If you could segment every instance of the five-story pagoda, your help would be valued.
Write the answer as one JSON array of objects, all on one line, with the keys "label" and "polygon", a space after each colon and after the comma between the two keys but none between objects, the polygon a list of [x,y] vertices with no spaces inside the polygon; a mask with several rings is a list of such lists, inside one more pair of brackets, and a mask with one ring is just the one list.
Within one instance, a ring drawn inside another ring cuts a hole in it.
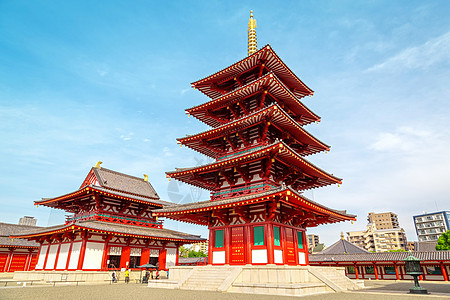
[{"label": "five-story pagoda", "polygon": [[248,28],[248,57],[214,74],[193,83],[192,87],[196,88],[212,100],[186,110],[188,114],[211,126],[210,130],[178,139],[180,143],[214,159],[212,163],[196,167],[179,169],[166,173],[168,177],[211,191],[211,199],[207,201],[167,207],[153,211],[153,215],[209,226],[209,264],[273,264],[308,265],[308,260],[305,231],[307,227],[349,220],[355,220],[355,216],[342,211],[330,209],[303,196],[302,191],[332,184],[340,184],[342,180],[319,168],[307,160],[305,156],[329,150],[328,146],[307,132],[302,126],[314,122],[319,122],[320,118],[306,107],[299,99],[314,94],[283,62],[268,44],[257,52],[256,41],[256,21],[251,13]]}]

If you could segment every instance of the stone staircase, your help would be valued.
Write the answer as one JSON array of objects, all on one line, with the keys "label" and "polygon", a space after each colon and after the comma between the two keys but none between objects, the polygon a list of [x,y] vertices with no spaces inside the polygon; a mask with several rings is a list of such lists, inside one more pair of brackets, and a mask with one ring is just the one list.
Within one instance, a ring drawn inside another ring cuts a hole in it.
[{"label": "stone staircase", "polygon": [[309,272],[316,277],[335,291],[338,292],[361,289],[361,287],[358,283],[353,281],[347,277],[346,277],[344,272],[337,271],[335,268],[330,268],[322,267],[316,268],[310,266]]},{"label": "stone staircase", "polygon": [[220,288],[224,283],[233,273],[233,267],[226,267],[222,266],[218,267],[210,266],[205,266],[203,267],[197,267],[191,275],[180,287],[181,289],[196,290],[204,290],[217,291],[221,290]]}]

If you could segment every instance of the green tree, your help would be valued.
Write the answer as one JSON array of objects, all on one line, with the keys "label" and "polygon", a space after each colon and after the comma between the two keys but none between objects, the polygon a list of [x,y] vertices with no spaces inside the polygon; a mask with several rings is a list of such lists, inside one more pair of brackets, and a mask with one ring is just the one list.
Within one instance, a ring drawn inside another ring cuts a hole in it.
[{"label": "green tree", "polygon": [[205,252],[199,251],[190,250],[188,254],[188,257],[205,257],[208,255],[204,253]]},{"label": "green tree", "polygon": [[186,247],[182,246],[180,246],[179,249],[179,255],[180,257],[184,257],[184,258],[188,257],[188,255],[190,251],[190,249]]},{"label": "green tree", "polygon": [[450,250],[450,230],[449,230],[446,232],[442,233],[442,234],[439,238],[436,246],[436,250]]}]

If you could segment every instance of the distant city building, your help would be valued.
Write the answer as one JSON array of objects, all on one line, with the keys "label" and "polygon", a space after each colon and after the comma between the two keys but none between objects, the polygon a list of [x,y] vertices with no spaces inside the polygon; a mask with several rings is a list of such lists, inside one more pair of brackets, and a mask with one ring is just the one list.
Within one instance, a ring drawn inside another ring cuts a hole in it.
[{"label": "distant city building", "polygon": [[33,217],[29,216],[25,216],[21,218],[20,219],[18,224],[21,225],[32,226],[36,226],[37,221],[38,220]]},{"label": "distant city building", "polygon": [[376,227],[378,230],[385,229],[400,228],[397,214],[390,212],[382,213],[378,213],[370,212],[368,215],[368,221],[369,223],[373,223],[377,226]]},{"label": "distant city building", "polygon": [[413,217],[417,235],[419,242],[428,241],[436,241],[442,233],[450,229],[450,211],[441,211],[439,212],[427,213],[419,215]]},{"label": "distant city building", "polygon": [[397,215],[391,212],[386,213],[369,213],[368,217],[369,223],[367,226],[366,230],[360,231],[347,232],[348,237],[348,241],[368,251],[375,252],[384,252],[392,250],[399,250],[407,248],[407,241],[404,229],[400,228],[399,225]]},{"label": "distant city building", "polygon": [[308,234],[307,237],[307,242],[308,248],[310,251],[316,247],[319,243],[319,236],[314,234]]},{"label": "distant city building", "polygon": [[407,249],[405,250],[415,251],[415,243],[418,243],[413,241],[408,241],[407,244]]},{"label": "distant city building", "polygon": [[206,254],[208,253],[208,241],[206,241],[204,242],[194,243],[192,246],[192,250],[198,252],[200,251]]}]

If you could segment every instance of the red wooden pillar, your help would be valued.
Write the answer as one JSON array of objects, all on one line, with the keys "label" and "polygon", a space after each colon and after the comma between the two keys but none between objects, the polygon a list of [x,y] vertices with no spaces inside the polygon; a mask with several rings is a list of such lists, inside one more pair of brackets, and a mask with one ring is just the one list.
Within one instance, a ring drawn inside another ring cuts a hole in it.
[{"label": "red wooden pillar", "polygon": [[103,250],[101,266],[101,270],[107,270],[108,268],[107,263],[109,247],[109,242],[112,237],[112,236],[109,235],[104,238],[105,240],[104,248]]},{"label": "red wooden pillar", "polygon": [[68,250],[67,262],[66,263],[65,270],[68,270],[71,257],[72,248],[73,244],[73,236]]},{"label": "red wooden pillar", "polygon": [[244,230],[246,230],[246,250],[245,248],[246,254],[246,264],[251,264],[252,262],[252,244],[253,242],[251,236],[252,238],[251,229],[252,231],[252,226],[250,225],[248,225],[244,227]]},{"label": "red wooden pillar", "polygon": [[181,245],[179,244],[181,243],[175,243],[176,247],[176,257],[175,266],[178,266],[179,262],[179,250],[178,250]]},{"label": "red wooden pillar", "polygon": [[307,240],[306,230],[302,232],[303,242],[303,248],[305,255],[305,259],[306,265],[309,265],[309,256]]},{"label": "red wooden pillar", "polygon": [[426,270],[425,266],[421,266],[423,275],[420,276],[422,277],[421,280],[426,280],[426,277],[425,273],[426,275]]},{"label": "red wooden pillar", "polygon": [[209,230],[209,234],[208,251],[208,264],[210,264],[211,265],[213,261],[213,251],[214,241],[215,243],[213,236],[214,238],[214,229],[213,231],[211,227]]},{"label": "red wooden pillar", "polygon": [[444,281],[449,281],[449,280],[448,276],[447,271],[442,261],[440,264],[441,271],[444,278]]},{"label": "red wooden pillar", "polygon": [[393,262],[395,270],[396,275],[396,279],[399,280],[399,273],[397,264],[394,262]]},{"label": "red wooden pillar", "polygon": [[379,279],[378,274],[377,266],[376,266],[375,262],[372,262],[374,268],[375,278],[376,279],[378,280]]},{"label": "red wooden pillar", "polygon": [[356,279],[359,279],[358,268],[355,262],[354,265]]},{"label": "red wooden pillar", "polygon": [[28,252],[24,268],[24,271],[29,271],[30,265],[31,264],[32,250],[30,250],[32,249],[28,250]]},{"label": "red wooden pillar", "polygon": [[86,249],[86,245],[88,237],[87,231],[82,231],[81,235],[82,241],[79,257],[77,266],[77,270],[82,270],[83,265],[85,256]]},{"label": "red wooden pillar", "polygon": [[62,239],[62,236],[61,239],[60,238],[57,250],[55,259],[54,268],[56,270],[58,262],[60,251]]},{"label": "red wooden pillar", "polygon": [[47,249],[45,255],[45,259],[43,265],[43,270],[45,270],[48,258],[48,256],[50,248],[50,244],[51,243],[47,244]]},{"label": "red wooden pillar", "polygon": [[231,254],[230,248],[231,240],[230,242],[231,232],[230,227],[225,227],[224,230],[224,240],[225,258],[225,264],[227,264],[227,266],[230,262],[230,258]]},{"label": "red wooden pillar", "polygon": [[[295,264],[298,265],[299,263],[299,250],[300,250],[298,246],[298,234],[296,230],[292,230],[293,234],[294,248]],[[302,235],[303,237],[303,234]]]},{"label": "red wooden pillar", "polygon": [[129,246],[124,246],[126,247],[122,247],[121,258],[120,264],[120,268],[127,268],[129,263],[130,257],[131,247]]},{"label": "red wooden pillar", "polygon": [[287,250],[286,235],[285,228],[284,226],[280,226],[280,235],[282,251],[283,263],[286,264],[287,264]]},{"label": "red wooden pillar", "polygon": [[166,264],[167,250],[168,249],[164,248],[160,250],[159,255],[158,261],[159,263],[159,269],[162,270],[166,269]]},{"label": "red wooden pillar", "polygon": [[141,265],[146,264],[149,262],[150,254],[150,248],[143,248],[141,254]]},{"label": "red wooden pillar", "polygon": [[268,264],[274,264],[274,241],[273,224],[270,223],[266,225],[267,231],[266,229],[267,235],[266,233],[267,239],[267,258]]}]

